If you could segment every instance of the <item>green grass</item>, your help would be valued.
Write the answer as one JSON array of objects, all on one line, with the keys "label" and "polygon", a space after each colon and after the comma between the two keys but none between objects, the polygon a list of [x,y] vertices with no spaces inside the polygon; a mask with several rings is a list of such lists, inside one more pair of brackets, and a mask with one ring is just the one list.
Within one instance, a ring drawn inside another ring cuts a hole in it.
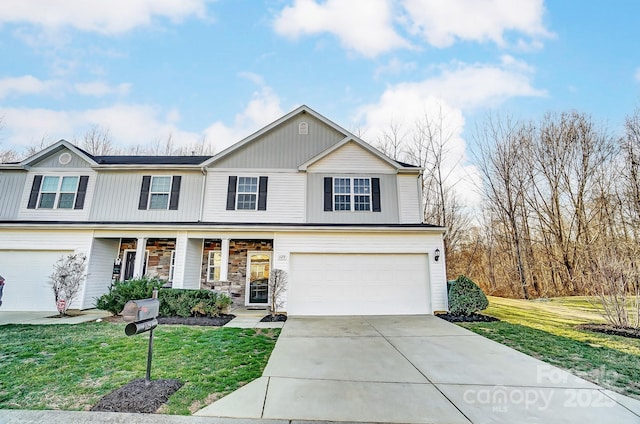
[{"label": "green grass", "polygon": [[583,323],[600,323],[604,322],[597,309],[587,297],[556,298],[545,301],[528,301],[490,297],[490,306],[484,313],[500,318],[502,322],[486,323],[466,323],[461,325],[475,332],[556,366],[563,368],[583,378],[620,393],[640,398],[640,339],[628,338],[580,330],[575,327]]},{"label": "green grass", "polygon": [[[49,325],[45,326],[13,325],[0,326],[0,409],[42,409],[87,410],[103,396],[133,380],[145,377],[148,333],[126,338],[123,325],[103,322],[74,325]],[[185,385],[173,395],[160,412],[171,414],[189,414],[261,376],[280,331],[273,329],[244,329],[163,325],[154,330],[154,346],[151,379],[179,379]]]}]

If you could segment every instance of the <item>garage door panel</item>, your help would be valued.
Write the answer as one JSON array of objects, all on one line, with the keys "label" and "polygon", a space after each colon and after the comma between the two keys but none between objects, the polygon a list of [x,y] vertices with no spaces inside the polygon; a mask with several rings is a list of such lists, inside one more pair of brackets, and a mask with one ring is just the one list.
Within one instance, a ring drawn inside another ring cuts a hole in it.
[{"label": "garage door panel", "polygon": [[2,301],[2,310],[9,311],[55,311],[56,307],[52,290],[49,284],[49,277],[53,272],[53,266],[61,256],[71,252],[61,251],[0,251],[0,273],[6,280]]},{"label": "garage door panel", "polygon": [[287,309],[290,315],[373,315],[396,314],[428,314],[430,309],[428,275],[428,262],[426,254],[308,254],[291,254],[290,275],[290,284]]}]

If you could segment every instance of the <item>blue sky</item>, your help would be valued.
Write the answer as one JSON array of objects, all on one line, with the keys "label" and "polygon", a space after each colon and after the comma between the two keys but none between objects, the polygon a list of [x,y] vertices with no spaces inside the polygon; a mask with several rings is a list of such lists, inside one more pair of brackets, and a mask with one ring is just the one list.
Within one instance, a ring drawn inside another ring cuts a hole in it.
[{"label": "blue sky", "polygon": [[392,121],[410,128],[422,115],[444,110],[457,142],[456,153],[466,161],[474,126],[489,113],[509,114],[520,119],[539,119],[544,113],[574,109],[585,112],[614,132],[619,131],[626,115],[632,113],[638,104],[640,89],[640,55],[637,45],[640,40],[640,2],[629,0],[598,1],[484,0],[115,0],[100,3],[83,0],[25,0],[0,3],[0,112],[4,127],[0,133],[0,149],[20,149],[38,143],[65,139],[76,142],[93,125],[108,129],[114,142],[123,148],[157,142],[171,136],[176,146],[188,146],[203,139],[219,151],[304,103],[372,143]]}]

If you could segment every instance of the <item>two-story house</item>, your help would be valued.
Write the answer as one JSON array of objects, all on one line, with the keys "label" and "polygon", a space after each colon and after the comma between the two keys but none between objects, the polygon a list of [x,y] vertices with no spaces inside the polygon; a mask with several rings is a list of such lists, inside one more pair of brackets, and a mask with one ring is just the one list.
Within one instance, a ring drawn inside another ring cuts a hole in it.
[{"label": "two-story house", "polygon": [[6,278],[3,310],[55,310],[48,282],[54,263],[67,252],[83,252],[88,258],[88,277],[73,308],[92,308],[97,297],[106,292],[113,278],[124,279],[146,275],[170,281],[174,288],[211,288],[229,293],[236,304],[261,307],[269,301],[267,281],[272,269],[285,270],[288,280],[284,310],[291,315],[427,314],[447,308],[443,228],[421,222],[421,168],[391,160],[364,141],[304,105],[215,156],[94,156],[63,140],[18,163],[0,165],[0,274]]}]

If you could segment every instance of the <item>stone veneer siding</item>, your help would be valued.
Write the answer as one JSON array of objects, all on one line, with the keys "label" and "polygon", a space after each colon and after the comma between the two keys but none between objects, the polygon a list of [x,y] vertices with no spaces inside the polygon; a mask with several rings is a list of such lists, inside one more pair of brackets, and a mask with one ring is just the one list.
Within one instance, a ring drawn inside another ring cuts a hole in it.
[{"label": "stone veneer siding", "polygon": [[[169,276],[171,261],[171,252],[175,250],[175,239],[157,239],[151,238],[147,240],[146,248],[149,252],[149,256],[146,271],[146,276],[153,278],[158,278],[162,280],[169,280]],[[124,250],[136,250],[137,239],[122,239],[120,248],[119,257],[122,258],[124,265]]]},{"label": "stone veneer siding", "polygon": [[229,293],[235,305],[239,306],[243,306],[245,302],[247,259],[247,251],[273,251],[273,240],[230,240],[229,247],[229,256],[228,281],[219,281],[207,282],[208,259],[210,251],[221,250],[221,240],[205,240],[204,245],[202,261],[201,287],[207,289],[213,289],[225,293]]}]

